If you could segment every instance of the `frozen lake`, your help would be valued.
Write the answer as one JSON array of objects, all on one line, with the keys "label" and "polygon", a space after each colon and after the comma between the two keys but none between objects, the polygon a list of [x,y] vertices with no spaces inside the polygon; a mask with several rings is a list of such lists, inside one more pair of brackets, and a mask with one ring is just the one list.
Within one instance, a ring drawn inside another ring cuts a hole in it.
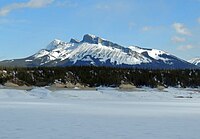
[{"label": "frozen lake", "polygon": [[130,92],[120,91],[113,89],[106,89],[104,88],[97,91],[69,90],[53,92],[43,88],[37,88],[31,91],[27,91],[6,89],[0,89],[0,139],[68,139],[134,139],[132,138],[142,139],[200,139],[200,134],[199,130],[200,126],[200,95],[198,89],[178,89],[170,88],[161,92],[157,90],[145,88],[145,89]]}]

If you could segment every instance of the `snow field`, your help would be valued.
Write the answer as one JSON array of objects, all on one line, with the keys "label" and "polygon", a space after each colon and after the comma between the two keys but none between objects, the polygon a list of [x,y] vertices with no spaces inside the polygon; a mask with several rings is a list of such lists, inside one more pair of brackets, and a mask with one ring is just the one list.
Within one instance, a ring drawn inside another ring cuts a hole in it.
[{"label": "snow field", "polygon": [[44,88],[36,88],[30,91],[6,89],[0,89],[0,139],[53,139],[134,139],[132,138],[143,139],[199,139],[200,135],[199,131],[200,123],[200,105],[198,89],[180,89],[172,88],[166,89],[162,92],[154,89],[144,88],[134,91],[120,91],[116,89],[106,88],[100,88],[97,90],[68,90],[50,91]]}]

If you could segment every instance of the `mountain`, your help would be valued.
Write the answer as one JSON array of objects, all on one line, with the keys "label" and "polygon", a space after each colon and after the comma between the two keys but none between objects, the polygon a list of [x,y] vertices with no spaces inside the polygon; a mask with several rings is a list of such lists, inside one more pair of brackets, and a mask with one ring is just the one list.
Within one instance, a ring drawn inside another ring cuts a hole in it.
[{"label": "mountain", "polygon": [[75,39],[71,39],[68,43],[57,39],[51,42],[46,48],[41,50],[35,54],[29,57],[22,59],[18,59],[1,61],[0,64],[2,66],[18,66],[25,67],[48,66],[86,66],[90,65],[99,66],[124,67],[135,68],[140,68],[163,69],[178,69],[197,68],[196,66],[183,60],[176,57],[166,52],[160,50],[152,49],[141,48],[136,46],[125,47],[107,40],[90,34],[86,34],[81,41]]},{"label": "mountain", "polygon": [[200,66],[200,58],[195,58],[190,60],[187,62],[194,64],[198,66]]}]

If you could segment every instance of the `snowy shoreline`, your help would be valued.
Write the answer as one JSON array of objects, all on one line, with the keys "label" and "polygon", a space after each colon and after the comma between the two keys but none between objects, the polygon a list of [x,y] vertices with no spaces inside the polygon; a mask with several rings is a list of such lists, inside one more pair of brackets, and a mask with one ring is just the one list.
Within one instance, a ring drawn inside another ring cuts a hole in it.
[{"label": "snowy shoreline", "polygon": [[132,90],[127,89],[127,90],[123,89],[115,88],[100,87],[91,89],[81,89],[77,88],[73,89],[64,88],[60,88],[38,87],[34,87],[29,89],[23,88],[19,88],[1,87],[0,90],[0,98],[1,100],[5,98],[8,99],[47,99],[45,100],[51,99],[68,100],[72,99],[87,100],[128,100],[140,101],[149,100],[153,101],[158,100],[162,101],[179,100],[200,100],[200,89],[198,88],[165,88],[161,90],[157,88],[150,88],[146,87],[140,88],[136,88]]},{"label": "snowy shoreline", "polygon": [[0,89],[0,134],[0,139],[33,139],[37,138],[46,139],[54,138],[63,139],[130,139],[134,138],[141,139],[175,139],[179,138],[184,139],[199,139],[200,134],[198,130],[200,126],[200,96],[199,89],[195,89],[189,88],[185,89],[177,88],[167,88],[160,92],[158,89],[144,88],[132,91],[122,91],[115,88],[99,88],[96,90],[62,90],[52,91],[45,88],[34,88],[31,90],[27,90],[5,89]]}]

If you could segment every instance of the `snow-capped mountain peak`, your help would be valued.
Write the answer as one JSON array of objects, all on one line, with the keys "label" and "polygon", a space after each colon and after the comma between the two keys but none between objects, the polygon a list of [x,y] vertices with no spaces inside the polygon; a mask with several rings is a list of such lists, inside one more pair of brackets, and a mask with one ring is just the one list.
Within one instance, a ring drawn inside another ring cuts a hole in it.
[{"label": "snow-capped mountain peak", "polygon": [[56,39],[52,41],[46,48],[47,51],[50,51],[56,48],[60,45],[62,45],[66,43],[58,39]]},{"label": "snow-capped mountain peak", "polygon": [[105,46],[116,47],[118,48],[122,48],[123,47],[117,44],[107,40],[100,37],[98,37],[94,35],[89,34],[85,34],[87,35],[84,35],[83,40],[81,42],[85,43],[96,44],[101,44]]},{"label": "snow-capped mountain peak", "polygon": [[84,36],[82,42],[88,43],[95,44],[101,43],[103,39],[99,37],[94,36],[96,35],[87,34],[85,35]]},{"label": "snow-capped mountain peak", "polygon": [[123,67],[152,68],[150,69],[166,68],[170,69],[179,68],[196,68],[196,66],[167,53],[163,51],[155,49],[147,49],[135,46],[125,47],[116,43],[107,40],[90,34],[86,34],[81,41],[75,39],[71,39],[70,42],[66,42],[56,39],[51,42],[46,48],[41,50],[37,53],[27,58],[22,59],[18,59],[11,61],[6,61],[0,62],[0,65],[23,66],[71,66],[86,66],[91,65],[100,66]]}]

